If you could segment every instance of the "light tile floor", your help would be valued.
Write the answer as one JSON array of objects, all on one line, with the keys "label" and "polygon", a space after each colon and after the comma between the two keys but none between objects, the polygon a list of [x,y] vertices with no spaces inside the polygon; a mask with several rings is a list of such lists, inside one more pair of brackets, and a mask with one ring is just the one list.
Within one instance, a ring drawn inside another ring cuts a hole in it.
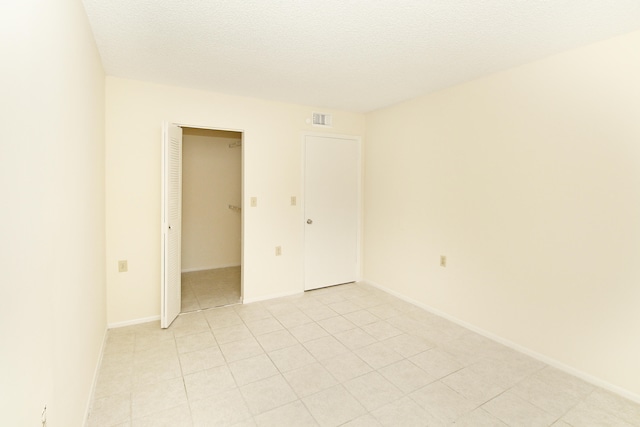
[{"label": "light tile floor", "polygon": [[182,283],[182,301],[181,312],[188,312],[240,303],[241,299],[241,271],[239,266],[237,267],[232,267],[183,273],[181,277]]},{"label": "light tile floor", "polygon": [[299,296],[182,314],[167,331],[160,329],[157,322],[110,330],[87,425],[94,427],[123,426],[428,426],[640,426],[640,405],[598,388],[367,285],[351,284],[307,292]]}]

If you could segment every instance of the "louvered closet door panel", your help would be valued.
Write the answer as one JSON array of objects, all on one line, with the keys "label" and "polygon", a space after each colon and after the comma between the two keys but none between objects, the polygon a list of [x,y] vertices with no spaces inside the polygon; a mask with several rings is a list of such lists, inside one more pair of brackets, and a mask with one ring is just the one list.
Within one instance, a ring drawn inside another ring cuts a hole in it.
[{"label": "louvered closet door panel", "polygon": [[164,250],[163,275],[164,279],[162,289],[161,326],[166,329],[180,312],[181,306],[181,200],[182,178],[182,128],[172,125],[167,125],[164,140],[164,167],[163,180],[165,184],[163,192],[164,196],[163,209],[165,213],[163,224]]}]

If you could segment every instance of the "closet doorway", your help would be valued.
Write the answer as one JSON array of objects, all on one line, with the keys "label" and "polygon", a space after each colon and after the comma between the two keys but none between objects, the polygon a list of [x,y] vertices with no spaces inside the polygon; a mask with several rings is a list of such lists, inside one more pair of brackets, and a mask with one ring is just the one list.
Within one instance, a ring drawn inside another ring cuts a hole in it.
[{"label": "closet doorway", "polygon": [[182,183],[181,260],[181,313],[240,303],[241,299],[242,221],[241,205],[242,197],[242,132],[182,127]]}]

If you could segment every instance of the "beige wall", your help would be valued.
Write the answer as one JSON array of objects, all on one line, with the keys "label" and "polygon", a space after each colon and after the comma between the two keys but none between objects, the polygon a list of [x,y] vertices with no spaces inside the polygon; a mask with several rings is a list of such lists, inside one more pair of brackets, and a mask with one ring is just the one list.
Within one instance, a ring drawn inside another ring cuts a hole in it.
[{"label": "beige wall", "polygon": [[[244,199],[242,205],[247,207],[250,197],[258,197],[258,207],[244,209],[244,295],[246,299],[255,299],[302,291],[302,205],[290,206],[290,196],[300,196],[301,188],[302,132],[319,129],[305,123],[315,108],[160,85],[111,77],[106,79],[106,188],[108,320],[110,324],[157,316],[160,304],[160,146],[162,121],[167,121],[199,127],[244,131]],[[364,134],[364,115],[337,111],[326,111],[334,114],[334,133],[360,135]],[[129,260],[129,272],[117,273],[117,260]],[[276,258],[274,248],[282,245],[282,256]]]},{"label": "beige wall", "polygon": [[[640,31],[625,36],[585,47],[368,114],[365,183],[364,277],[378,284],[616,387],[640,398],[640,219]],[[446,269],[438,266],[440,254],[449,256]]]},{"label": "beige wall", "polygon": [[8,426],[40,426],[41,411],[46,403],[49,426],[82,426],[106,325],[106,307],[104,257],[104,75],[81,2],[75,0],[51,2],[24,0],[17,2],[2,2],[0,6],[0,39],[2,58],[0,69],[3,141],[0,145],[0,192],[2,196],[0,266],[2,277],[0,281],[0,335],[2,342],[0,353],[0,424]]},{"label": "beige wall", "polygon": [[183,132],[182,217],[182,271],[193,271],[241,265],[241,213],[230,209],[228,205],[241,206],[241,172],[242,151],[240,147],[228,147],[231,143],[241,144],[241,133],[199,129],[184,128]]}]

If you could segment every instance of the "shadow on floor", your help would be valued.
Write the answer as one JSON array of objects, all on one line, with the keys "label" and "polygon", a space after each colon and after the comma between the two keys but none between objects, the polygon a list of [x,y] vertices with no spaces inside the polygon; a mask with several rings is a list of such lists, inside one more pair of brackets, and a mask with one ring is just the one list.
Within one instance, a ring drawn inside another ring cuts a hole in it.
[{"label": "shadow on floor", "polygon": [[232,267],[184,273],[182,275],[182,301],[181,312],[188,312],[240,303],[241,301],[241,272],[240,265],[236,267]]}]

